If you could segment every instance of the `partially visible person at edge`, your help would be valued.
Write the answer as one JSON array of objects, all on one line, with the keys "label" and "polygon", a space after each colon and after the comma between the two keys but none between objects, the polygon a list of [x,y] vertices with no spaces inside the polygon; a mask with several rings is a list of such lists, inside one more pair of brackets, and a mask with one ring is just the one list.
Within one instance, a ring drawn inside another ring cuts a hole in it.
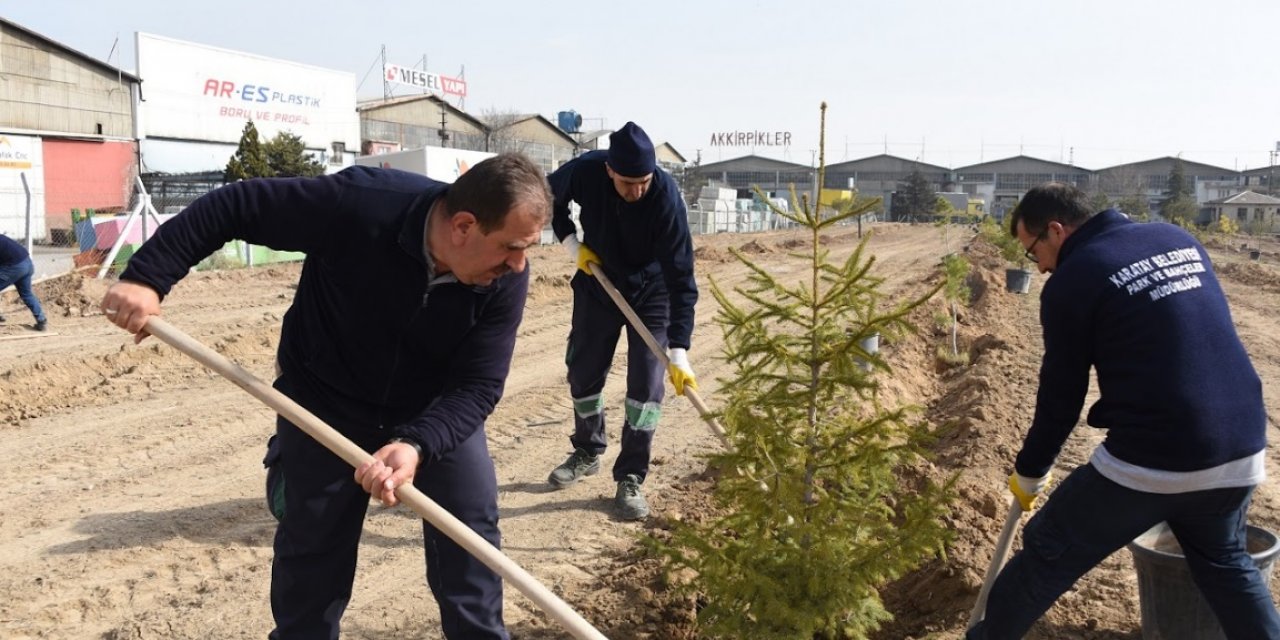
[{"label": "partially visible person at edge", "polygon": [[[338,457],[281,416],[267,448],[267,503],[277,520],[270,594],[275,626],[270,639],[338,638],[340,620],[350,599],[362,526],[371,494],[389,506],[397,503],[395,488],[409,482],[499,548],[496,474],[487,447],[484,424],[502,395],[528,290],[526,249],[536,244],[550,213],[550,192],[542,169],[520,154],[505,154],[478,163],[451,185],[406,172],[357,166],[322,177],[249,180],[225,186],[203,197],[167,223],[141,248],[102,300],[102,313],[142,340],[148,317],[161,313],[160,301],[193,265],[231,239],[307,254],[294,299],[282,322],[275,387],[374,456],[354,471]],[[439,605],[443,635],[451,639],[506,639],[501,578],[431,525],[423,523],[427,581]]]},{"label": "partially visible person at edge", "polygon": [[[0,233],[0,291],[14,284],[20,298],[32,313],[35,321],[34,330],[39,331],[47,331],[47,318],[32,287],[32,279],[34,272],[34,265],[27,250],[19,243]],[[0,315],[0,323],[5,321],[4,316]]]},{"label": "partially visible person at edge", "polygon": [[1011,213],[1010,228],[1048,279],[1040,296],[1044,351],[1033,421],[1015,463],[1009,487],[1023,509],[1032,510],[1049,483],[1051,467],[1080,415],[1093,366],[1101,397],[1088,411],[1087,424],[1108,431],[1088,462],[1070,473],[1023,530],[1023,547],[1000,573],[991,590],[984,620],[968,632],[967,639],[1019,639],[1077,579],[1112,553],[1164,520],[1183,549],[1193,578],[1230,639],[1280,639],[1280,622],[1268,588],[1246,549],[1246,514],[1254,487],[1263,481],[1266,420],[1261,383],[1233,326],[1228,306],[1205,249],[1188,232],[1168,223],[1135,223],[1113,209],[1094,214],[1079,188],[1053,182],[1030,190]]},{"label": "partially visible person at edge", "polygon": [[[627,379],[620,451],[611,471],[617,486],[613,508],[620,519],[644,519],[650,510],[640,487],[648,476],[652,442],[660,417],[666,373],[681,396],[687,387],[696,389],[696,380],[688,359],[697,298],[692,247],[685,206],[679,189],[671,175],[657,166],[655,150],[646,132],[631,121],[610,136],[609,150],[588,152],[562,166],[549,177],[554,197],[552,228],[578,269],[571,282],[574,300],[566,358],[569,385],[575,412],[572,455],[550,473],[549,482],[560,489],[598,472],[607,443],[603,391],[622,327],[627,327]],[[596,268],[608,277],[667,353],[670,364],[665,368],[591,273]],[[570,200],[580,205],[581,241],[570,215]]]}]

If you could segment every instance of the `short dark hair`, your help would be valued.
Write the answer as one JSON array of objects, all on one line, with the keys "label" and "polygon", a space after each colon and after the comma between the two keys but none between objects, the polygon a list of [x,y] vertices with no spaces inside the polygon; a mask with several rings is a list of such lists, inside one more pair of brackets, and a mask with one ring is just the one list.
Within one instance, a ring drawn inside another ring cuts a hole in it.
[{"label": "short dark hair", "polygon": [[445,197],[445,208],[449,217],[460,211],[468,211],[475,216],[482,232],[487,234],[502,227],[507,213],[521,204],[533,207],[544,223],[551,215],[552,196],[545,172],[522,153],[504,153],[478,163],[462,174],[449,188]]},{"label": "short dark hair", "polygon": [[1056,221],[1064,226],[1074,228],[1083,223],[1094,214],[1083,191],[1073,185],[1061,182],[1048,182],[1033,188],[1025,194],[1010,214],[1009,231],[1011,235],[1017,236],[1017,226],[1020,220],[1029,234],[1036,235],[1044,232],[1051,221]]}]

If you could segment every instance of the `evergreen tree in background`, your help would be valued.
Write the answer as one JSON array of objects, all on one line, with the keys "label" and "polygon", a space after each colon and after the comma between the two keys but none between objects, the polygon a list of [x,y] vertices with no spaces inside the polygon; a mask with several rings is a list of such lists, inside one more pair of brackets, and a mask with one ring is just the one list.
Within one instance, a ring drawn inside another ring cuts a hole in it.
[{"label": "evergreen tree in background", "polygon": [[245,179],[264,177],[313,177],[323,174],[325,166],[308,154],[300,137],[294,134],[283,131],[264,144],[253,121],[249,120],[244,127],[238,147],[224,170],[224,181],[229,183]]},{"label": "evergreen tree in background", "polygon": [[300,137],[290,132],[281,131],[263,146],[266,158],[274,177],[314,177],[324,173],[325,166],[308,154]]},{"label": "evergreen tree in background", "polygon": [[900,182],[891,204],[893,219],[900,219],[905,218],[914,219],[918,216],[925,216],[932,217],[935,213],[937,197],[932,185],[917,166],[901,184]]},{"label": "evergreen tree in background", "polygon": [[248,120],[242,132],[238,147],[224,170],[224,181],[230,183],[246,179],[260,177],[270,177],[274,174],[269,164],[258,132],[252,120]]},{"label": "evergreen tree in background", "polygon": [[1169,174],[1168,185],[1165,195],[1170,199],[1191,195],[1192,192],[1187,182],[1185,175],[1185,166],[1180,157],[1174,158],[1174,163]]},{"label": "evergreen tree in background", "polygon": [[1150,206],[1147,197],[1141,194],[1134,194],[1136,195],[1125,196],[1119,199],[1116,204],[1117,209],[1126,214],[1132,219],[1139,222],[1147,222],[1150,218]]},{"label": "evergreen tree in background", "polygon": [[1165,200],[1161,204],[1161,215],[1169,221],[1182,226],[1188,226],[1194,224],[1199,215],[1199,208],[1194,198],[1192,188],[1186,180],[1184,164],[1180,157],[1175,160],[1169,176],[1168,187]]},{"label": "evergreen tree in background", "polygon": [[1089,206],[1091,210],[1096,213],[1112,207],[1111,198],[1104,192],[1098,191],[1090,195],[1089,200]]},{"label": "evergreen tree in background", "polygon": [[[806,196],[794,202],[790,212],[772,211],[809,231],[808,249],[790,254],[799,262],[800,283],[784,283],[737,251],[733,253],[749,270],[748,283],[733,290],[746,304],[735,302],[712,280],[712,291],[720,306],[717,320],[724,334],[723,356],[736,370],[721,388],[727,396],[722,418],[734,450],[711,456],[714,467],[727,470],[713,488],[718,510],[703,520],[673,523],[670,541],[649,538],[650,545],[669,560],[668,570],[692,569],[697,579],[676,587],[699,597],[699,637],[769,639],[864,638],[889,618],[878,589],[943,551],[949,532],[945,521],[952,486],[903,480],[903,469],[923,461],[937,433],[911,409],[883,407],[878,397],[876,376],[892,374],[887,363],[861,346],[871,335],[893,336],[913,331],[905,317],[939,290],[892,305],[880,290],[883,279],[871,273],[875,258],[866,254],[866,238],[843,263],[830,260],[821,235],[877,206],[875,200],[847,201],[837,210],[813,207]],[[818,184],[825,178],[825,102],[822,106]],[[926,205],[931,212],[934,201],[931,191]]]}]

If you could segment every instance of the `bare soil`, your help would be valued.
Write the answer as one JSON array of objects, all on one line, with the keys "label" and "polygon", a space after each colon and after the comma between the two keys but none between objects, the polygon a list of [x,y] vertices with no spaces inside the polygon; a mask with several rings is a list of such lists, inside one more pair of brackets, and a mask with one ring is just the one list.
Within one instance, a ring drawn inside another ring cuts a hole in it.
[{"label": "bare soil", "polygon": [[[44,281],[37,287],[50,317],[50,334],[31,332],[28,312],[10,294],[0,303],[0,428],[0,486],[0,638],[152,639],[265,637],[272,626],[268,598],[273,520],[264,507],[261,458],[274,423],[269,409],[230,383],[153,338],[139,346],[97,314],[97,302],[110,282],[70,276]],[[643,523],[618,522],[608,514],[614,488],[606,472],[561,492],[550,489],[545,476],[569,451],[572,410],[564,377],[563,352],[568,331],[571,267],[554,246],[532,252],[535,277],[506,394],[487,427],[499,479],[504,551],[612,639],[696,638],[693,603],[670,596],[656,561],[639,553],[636,538],[643,533],[661,534],[669,521],[706,511],[712,480],[702,457],[719,443],[685,398],[667,398],[646,491],[655,515]],[[880,224],[868,245],[887,290],[905,296],[937,282],[940,255],[963,250],[973,264],[972,301],[961,316],[960,341],[970,364],[947,366],[936,355],[950,340],[935,318],[940,302],[915,314],[919,335],[882,340],[881,348],[894,373],[881,379],[890,400],[922,406],[934,422],[953,426],[925,473],[940,478],[959,471],[949,553],[883,590],[895,619],[879,639],[960,637],[1005,514],[1005,480],[1032,413],[1040,349],[1037,276],[1029,296],[1004,291],[1004,265],[992,248],[953,229],[948,240],[934,227]],[[165,301],[165,317],[177,327],[269,380],[282,316],[291,300],[299,266],[285,266],[191,274]],[[438,638],[438,613],[425,585],[418,518],[410,510],[370,505],[353,600],[344,620],[345,638]],[[1238,241],[1210,243],[1240,333],[1265,384],[1269,415],[1280,415],[1275,387],[1280,381],[1280,251],[1264,241],[1261,261],[1250,261]],[[1138,589],[1129,555],[1123,549],[1087,576],[1037,624],[1030,639],[1139,639]],[[695,237],[703,292],[711,277],[726,290],[743,281],[747,271],[729,252],[734,248],[783,279],[803,266],[788,255],[811,242],[799,231]],[[704,292],[691,353],[705,399],[715,409],[717,389],[729,369],[717,357],[722,343],[713,298]],[[507,588],[506,621],[517,640],[568,637],[515,588]],[[1280,493],[1270,481],[1256,493],[1251,521],[1280,531]],[[1086,459],[1102,434],[1081,425],[1058,462],[1059,477]],[[619,355],[605,393],[615,440],[623,389],[623,359]],[[838,258],[857,246],[856,232],[842,227],[822,237],[823,246]],[[1268,472],[1280,477],[1271,455]]]}]

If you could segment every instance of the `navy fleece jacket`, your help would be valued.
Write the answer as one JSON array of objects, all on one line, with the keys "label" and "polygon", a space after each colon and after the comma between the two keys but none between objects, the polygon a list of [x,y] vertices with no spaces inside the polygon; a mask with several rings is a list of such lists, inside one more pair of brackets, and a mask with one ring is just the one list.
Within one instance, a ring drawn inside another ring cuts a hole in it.
[{"label": "navy fleece jacket", "polygon": [[15,265],[29,259],[30,256],[23,245],[5,235],[0,234],[0,266],[5,267]]},{"label": "navy fleece jacket", "polygon": [[256,179],[228,185],[205,196],[159,228],[131,260],[121,278],[148,284],[163,296],[200,260],[233,239],[307,254],[292,305],[284,317],[278,352],[282,374],[275,386],[340,431],[386,428],[389,436],[404,436],[422,445],[425,462],[436,459],[479,430],[501,396],[528,290],[528,270],[504,275],[485,288],[449,282],[429,289],[424,249],[424,229],[430,206],[447,192],[448,185],[418,175],[392,170],[353,166],[337,174],[309,179]]},{"label": "navy fleece jacket", "polygon": [[582,242],[598,255],[609,278],[629,300],[654,286],[665,286],[670,300],[667,336],[671,347],[689,348],[694,322],[694,309],[698,296],[694,272],[694,259],[686,212],[679,189],[672,177],[660,168],[654,172],[651,186],[639,201],[629,204],[619,196],[606,170],[607,151],[592,151],[568,162],[548,177],[554,196],[552,226],[558,240],[577,233],[567,205],[574,200],[581,208],[579,220],[583,233]]},{"label": "navy fleece jacket", "polygon": [[1179,472],[1201,470],[1255,454],[1265,447],[1265,412],[1260,381],[1235,330],[1226,301],[1204,247],[1185,231],[1167,223],[1134,223],[1112,209],[1093,216],[1068,237],[1061,248],[1056,269],[1041,291],[1041,317],[1045,346],[1034,420],[1015,463],[1017,472],[1027,477],[1045,476],[1078,419],[1088,386],[1090,365],[1096,369],[1101,396],[1088,412],[1087,424],[1108,430],[1104,445],[1115,458],[1146,468]]}]

